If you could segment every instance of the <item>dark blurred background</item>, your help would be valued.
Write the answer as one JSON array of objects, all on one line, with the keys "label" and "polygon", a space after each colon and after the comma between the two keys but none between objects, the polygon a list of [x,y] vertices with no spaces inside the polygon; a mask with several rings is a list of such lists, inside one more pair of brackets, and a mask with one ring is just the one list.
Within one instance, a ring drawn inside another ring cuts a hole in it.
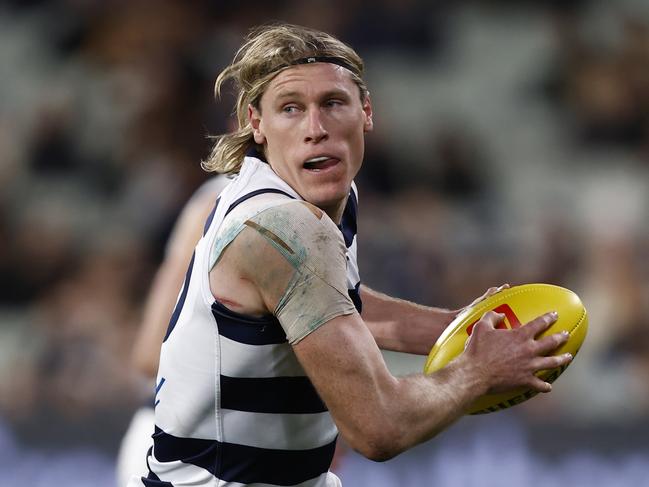
[{"label": "dark blurred background", "polygon": [[[368,137],[365,164],[360,176],[360,263],[363,280],[374,288],[423,303],[454,308],[464,305],[493,285],[548,281],[577,291],[590,312],[590,334],[576,361],[555,385],[554,392],[502,413],[465,419],[440,437],[386,464],[372,464],[349,452],[338,467],[346,485],[552,486],[556,485],[649,486],[649,202],[649,1],[480,1],[403,0],[291,1],[13,0],[0,5],[0,486],[113,486],[115,457],[121,437],[142,398],[127,361],[142,311],[143,299],[162,256],[169,231],[184,202],[208,176],[198,166],[212,145],[207,136],[222,133],[232,124],[230,93],[218,104],[213,97],[214,78],[228,63],[250,27],[277,19],[324,29],[350,43],[364,58],[375,111],[375,132]],[[397,374],[420,370],[425,358],[385,354]]]}]

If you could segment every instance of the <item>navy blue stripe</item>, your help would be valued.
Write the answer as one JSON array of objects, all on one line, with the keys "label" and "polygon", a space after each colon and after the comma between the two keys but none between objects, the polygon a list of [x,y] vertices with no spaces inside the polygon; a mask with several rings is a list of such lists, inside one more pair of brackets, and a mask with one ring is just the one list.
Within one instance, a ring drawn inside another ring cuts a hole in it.
[{"label": "navy blue stripe", "polygon": [[[190,438],[180,438],[166,433],[156,425],[155,431],[152,436],[154,443],[153,448],[156,460],[163,462],[180,461],[187,463],[195,463],[191,460],[201,457],[208,457],[211,451],[215,460],[217,455],[213,453],[213,449],[219,445],[219,441],[213,440]],[[202,466],[214,474],[215,469],[214,465],[208,467],[204,461]]]},{"label": "navy blue stripe", "polygon": [[147,478],[141,477],[142,484],[146,487],[174,487],[172,483],[160,480],[156,475],[150,472]]},{"label": "navy blue stripe", "polygon": [[243,315],[230,310],[217,301],[212,304],[211,309],[217,323],[219,334],[237,342],[253,345],[263,345],[285,343],[287,339],[286,335],[278,320],[273,316],[258,318]]},{"label": "navy blue stripe", "polygon": [[348,294],[357,310],[359,314],[362,313],[362,300],[361,298],[359,289],[361,284],[359,280],[354,289],[348,289]]},{"label": "navy blue stripe", "polygon": [[[147,487],[175,487],[169,482],[165,482],[161,481],[159,477],[155,473],[150,470],[149,457],[152,455],[153,447],[150,447],[147,452],[146,461],[147,467],[149,471],[147,477],[141,477],[142,484]],[[157,426],[156,429],[157,432]]]},{"label": "navy blue stripe", "polygon": [[335,441],[318,448],[307,450],[279,450],[260,448],[216,441],[173,437],[157,427],[154,436],[154,449],[156,458],[160,461],[167,462],[178,460],[204,468],[221,480],[246,484],[253,483],[263,483],[279,485],[294,485],[316,477],[324,473],[329,469],[335,448]]},{"label": "navy blue stripe", "polygon": [[292,199],[295,199],[295,197],[281,190],[274,188],[264,188],[257,190],[253,191],[239,198],[230,205],[225,214],[226,216],[237,206],[243,202],[251,198],[260,194],[273,193],[282,194]]},{"label": "navy blue stripe", "polygon": [[262,449],[254,448],[242,445],[228,445],[228,448],[224,448],[222,455],[222,470],[219,477],[227,481],[245,483],[263,483],[279,485],[294,485],[314,478],[328,471],[333,457],[336,441],[330,443],[321,447],[309,450],[298,450],[294,451]]},{"label": "navy blue stripe", "polygon": [[203,235],[204,236],[205,236],[212,222],[217,208],[220,201],[220,197],[218,197],[213,208],[208,217],[204,226]]},{"label": "navy blue stripe", "polygon": [[163,376],[160,381],[157,385],[155,389],[154,403],[154,407],[155,407],[159,404],[160,400],[157,400],[157,395],[161,388],[164,384],[166,380]]},{"label": "navy blue stripe", "polygon": [[308,377],[304,376],[290,377],[244,378],[236,378],[220,375],[221,395],[221,408],[241,411],[265,413],[302,414],[320,413],[327,411],[327,407],[321,399]]},{"label": "navy blue stripe", "polygon": [[339,227],[343,235],[347,249],[352,245],[353,239],[357,232],[357,212],[358,204],[356,195],[352,189],[348,198]]},{"label": "navy blue stripe", "polygon": [[195,253],[194,253],[189,264],[187,272],[185,278],[182,291],[170,320],[170,322],[165,336],[162,342],[165,342],[174,328],[177,322],[185,302],[190,281],[195,257]]}]

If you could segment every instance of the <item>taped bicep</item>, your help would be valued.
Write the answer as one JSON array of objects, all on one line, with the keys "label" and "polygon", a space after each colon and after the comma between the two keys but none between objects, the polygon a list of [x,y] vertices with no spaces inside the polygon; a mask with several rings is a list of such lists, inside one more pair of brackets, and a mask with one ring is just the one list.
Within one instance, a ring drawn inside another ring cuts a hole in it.
[{"label": "taped bicep", "polygon": [[[307,203],[294,201],[267,209],[245,221],[247,238],[264,242],[255,249],[251,247],[250,252],[258,252],[251,261],[255,265],[247,271],[262,294],[274,307],[274,313],[285,330],[289,343],[294,344],[328,321],[338,316],[355,313],[356,309],[348,294],[346,280],[346,255],[344,242],[339,230],[324,212]],[[252,236],[251,231],[257,235]]]}]

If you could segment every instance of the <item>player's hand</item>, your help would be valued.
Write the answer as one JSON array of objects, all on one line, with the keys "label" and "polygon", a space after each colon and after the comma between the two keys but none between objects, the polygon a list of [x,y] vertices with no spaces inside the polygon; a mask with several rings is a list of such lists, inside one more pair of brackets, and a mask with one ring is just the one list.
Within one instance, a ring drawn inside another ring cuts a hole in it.
[{"label": "player's hand", "polygon": [[472,301],[467,307],[471,307],[503,290],[507,289],[510,287],[509,283],[506,283],[496,287],[491,287],[481,296]]},{"label": "player's hand", "polygon": [[538,371],[567,365],[572,359],[571,354],[553,355],[548,356],[568,340],[568,333],[562,332],[536,339],[540,334],[551,326],[559,317],[553,312],[542,315],[522,327],[514,329],[497,329],[496,326],[504,319],[504,315],[489,311],[476,324],[465,348],[464,357],[472,366],[479,379],[487,387],[487,393],[497,393],[521,387],[530,388],[538,392],[550,392],[553,386],[534,375]]},{"label": "player's hand", "polygon": [[496,294],[501,291],[510,287],[510,284],[506,283],[500,286],[496,286],[488,288],[486,292],[482,295],[473,300],[472,302],[465,306],[459,309],[455,310],[455,316],[463,311]]}]

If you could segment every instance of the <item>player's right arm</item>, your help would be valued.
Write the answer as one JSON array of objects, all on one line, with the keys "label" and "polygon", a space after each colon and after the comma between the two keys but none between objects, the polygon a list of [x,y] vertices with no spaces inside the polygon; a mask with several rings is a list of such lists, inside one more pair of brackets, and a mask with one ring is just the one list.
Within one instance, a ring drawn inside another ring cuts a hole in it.
[{"label": "player's right arm", "polygon": [[473,402],[482,395],[524,386],[540,392],[549,392],[552,386],[533,375],[536,371],[561,365],[570,361],[567,356],[543,357],[567,340],[564,336],[556,334],[536,341],[534,337],[557,319],[547,314],[516,331],[495,329],[495,325],[504,318],[492,311],[483,317],[463,354],[444,368],[428,376],[419,374],[398,378],[391,375],[370,333],[358,314],[335,318],[312,333],[294,346],[296,354],[319,393],[329,408],[343,437],[355,449],[368,458],[379,461],[386,460],[434,436],[462,416]]},{"label": "player's right arm", "polygon": [[[228,248],[222,261],[215,269],[220,276],[213,283],[235,282],[242,286],[230,301],[238,304],[240,312],[271,312],[278,317],[299,360],[330,412],[346,442],[366,457],[378,461],[386,460],[434,436],[464,414],[471,404],[481,395],[523,386],[542,392],[548,392],[551,386],[534,376],[535,371],[561,366],[569,360],[566,356],[550,357],[544,356],[566,341],[566,337],[558,334],[536,340],[536,336],[557,319],[550,315],[544,315],[528,325],[515,330],[499,330],[494,328],[503,317],[492,312],[486,314],[476,326],[465,352],[446,367],[428,376],[420,374],[397,378],[390,373],[370,331],[348,300],[346,290],[344,244],[332,221],[327,229],[294,231],[289,228],[297,216],[285,218],[272,213],[252,222]],[[322,266],[317,258],[327,255],[328,261]],[[223,285],[222,292],[232,287]],[[300,254],[304,259],[293,259]],[[315,261],[309,256],[315,252]]]}]

